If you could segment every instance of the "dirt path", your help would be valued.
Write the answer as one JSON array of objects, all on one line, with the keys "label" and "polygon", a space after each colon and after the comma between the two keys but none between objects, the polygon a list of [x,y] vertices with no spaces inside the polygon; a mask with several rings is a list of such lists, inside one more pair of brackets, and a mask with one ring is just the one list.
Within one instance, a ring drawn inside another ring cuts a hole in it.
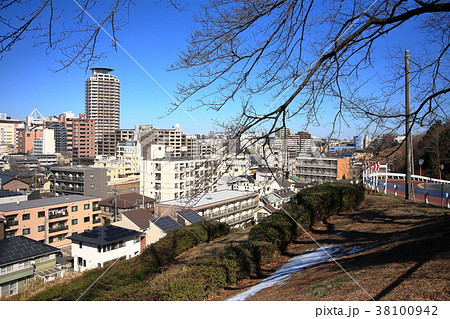
[{"label": "dirt path", "polygon": [[[344,248],[351,249],[356,247],[364,249],[355,254],[338,259],[338,263],[346,272],[333,262],[327,262],[317,267],[304,270],[291,275],[288,281],[283,284],[267,288],[254,295],[250,300],[369,300],[373,299],[378,300],[450,300],[450,220],[449,211],[385,195],[369,195],[361,208],[357,211],[340,214],[330,219],[327,224],[320,225],[310,232],[311,237],[305,234],[289,247],[289,254],[278,258],[274,263],[267,268],[268,274],[284,264],[292,257],[304,252],[317,249],[319,245],[340,245]],[[262,280],[256,279],[243,281],[235,287],[229,289],[211,300],[224,300],[241,292]]]}]

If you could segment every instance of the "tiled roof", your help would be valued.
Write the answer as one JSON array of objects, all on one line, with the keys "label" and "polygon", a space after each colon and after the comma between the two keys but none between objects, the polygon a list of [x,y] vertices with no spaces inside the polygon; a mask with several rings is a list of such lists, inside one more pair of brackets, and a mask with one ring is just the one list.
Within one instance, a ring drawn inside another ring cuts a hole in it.
[{"label": "tiled roof", "polygon": [[197,213],[192,210],[188,210],[186,211],[178,212],[178,216],[179,215],[190,223],[193,224],[201,221],[205,219],[202,217]]},{"label": "tiled roof", "polygon": [[[143,196],[141,194],[135,193],[127,193],[125,194],[118,194],[117,196],[108,198],[99,202],[100,207],[101,206],[106,206],[110,207],[117,206],[117,208],[122,209],[127,209],[134,208],[140,205],[142,205],[142,200]],[[155,202],[155,199],[146,196],[144,197],[145,203],[150,203]],[[117,201],[117,203],[114,203],[115,198]]]},{"label": "tiled roof", "polygon": [[149,227],[149,221],[151,218],[151,216],[146,209],[136,209],[135,210],[131,210],[122,212],[121,214],[127,218],[141,229],[145,229]]},{"label": "tiled roof", "polygon": [[0,265],[5,265],[47,255],[54,253],[59,252],[59,249],[35,240],[29,238],[24,236],[19,236],[0,240]]},{"label": "tiled roof", "polygon": [[181,225],[171,218],[167,216],[162,216],[164,217],[160,217],[152,221],[157,226],[166,233],[169,233],[181,227]]},{"label": "tiled roof", "polygon": [[117,242],[135,237],[143,233],[140,232],[112,225],[108,225],[100,227],[67,237],[73,241],[90,243],[96,245],[104,245]]}]

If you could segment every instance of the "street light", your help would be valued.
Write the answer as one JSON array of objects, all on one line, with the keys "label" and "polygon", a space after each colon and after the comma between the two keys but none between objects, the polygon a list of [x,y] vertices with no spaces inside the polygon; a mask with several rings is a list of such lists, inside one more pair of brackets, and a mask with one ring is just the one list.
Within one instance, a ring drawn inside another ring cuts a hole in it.
[{"label": "street light", "polygon": [[422,176],[422,165],[424,162],[424,160],[422,159],[419,160],[420,171],[419,175]]}]

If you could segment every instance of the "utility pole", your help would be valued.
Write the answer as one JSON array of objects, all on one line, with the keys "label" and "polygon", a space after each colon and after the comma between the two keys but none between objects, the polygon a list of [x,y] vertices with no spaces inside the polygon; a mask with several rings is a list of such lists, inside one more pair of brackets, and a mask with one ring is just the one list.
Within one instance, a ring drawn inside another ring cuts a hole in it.
[{"label": "utility pole", "polygon": [[405,52],[405,104],[406,112],[405,119],[406,141],[406,178],[405,199],[411,199],[412,189],[411,167],[412,143],[411,134],[410,111],[410,89],[409,84],[410,86],[409,71],[409,52],[407,49]]}]

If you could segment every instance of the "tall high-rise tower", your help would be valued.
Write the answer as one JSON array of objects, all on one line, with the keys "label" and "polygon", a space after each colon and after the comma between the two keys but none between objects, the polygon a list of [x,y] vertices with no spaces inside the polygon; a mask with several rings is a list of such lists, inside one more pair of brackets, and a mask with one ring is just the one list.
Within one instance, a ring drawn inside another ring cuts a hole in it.
[{"label": "tall high-rise tower", "polygon": [[85,88],[85,103],[87,119],[95,119],[95,130],[96,154],[115,153],[115,149],[113,150],[105,149],[104,144],[108,144],[108,139],[116,130],[120,129],[120,83],[117,77],[108,73],[115,70],[108,68],[91,68],[92,72],[92,76],[86,79]]}]

